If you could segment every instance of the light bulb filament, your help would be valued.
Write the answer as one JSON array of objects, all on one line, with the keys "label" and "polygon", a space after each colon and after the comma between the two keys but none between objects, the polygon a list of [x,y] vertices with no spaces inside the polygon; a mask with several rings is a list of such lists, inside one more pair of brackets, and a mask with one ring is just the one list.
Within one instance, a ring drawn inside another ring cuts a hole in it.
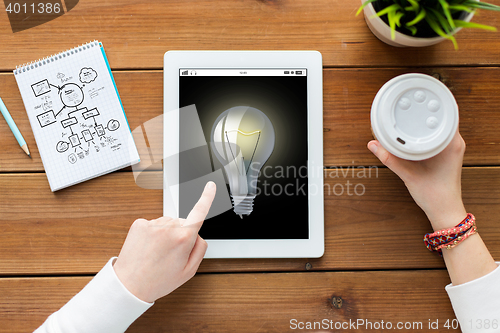
[{"label": "light bulb filament", "polygon": [[[248,174],[248,170],[249,170],[259,142],[261,134],[261,130],[257,130],[249,133],[244,132],[238,129],[234,130],[231,130],[225,131],[226,138],[227,142],[230,142],[227,132],[237,132],[244,135],[248,136],[256,134],[258,134],[257,140],[251,157],[245,174]],[[243,174],[244,166],[245,168],[244,161],[244,157],[242,157],[242,162],[243,170],[239,170],[238,165],[238,163],[235,163],[238,171],[241,174]],[[236,158],[231,148],[231,145],[229,145],[229,149],[233,158],[234,161],[236,161]]]},{"label": "light bulb filament", "polygon": [[241,134],[248,136],[259,133],[260,135],[261,131],[259,130],[258,130],[248,133],[242,131],[238,129],[234,129],[236,130],[230,130],[226,131],[226,133],[229,132],[233,132],[235,131]]}]

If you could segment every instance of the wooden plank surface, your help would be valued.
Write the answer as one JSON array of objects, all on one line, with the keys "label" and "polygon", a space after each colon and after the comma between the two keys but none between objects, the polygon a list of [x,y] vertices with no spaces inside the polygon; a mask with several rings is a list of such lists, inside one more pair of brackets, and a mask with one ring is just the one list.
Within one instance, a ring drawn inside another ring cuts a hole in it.
[{"label": "wooden plank surface", "polygon": [[[456,52],[450,42],[444,42],[426,49],[416,48],[397,49],[380,42],[369,30],[362,15],[355,17],[355,13],[360,4],[360,0],[321,0],[317,1],[301,0],[290,1],[256,0],[239,1],[223,0],[173,1],[151,0],[146,2],[129,0],[88,0],[79,2],[77,6],[65,15],[47,23],[21,32],[13,33],[4,12],[0,24],[0,38],[2,45],[0,52],[0,70],[7,71],[12,70],[18,65],[60,52],[91,40],[97,39],[103,42],[111,64],[116,69],[163,68],[163,53],[169,50],[181,49],[240,50],[317,50],[323,53],[325,66],[357,67],[362,66],[371,66],[486,65],[499,65],[500,34],[475,30],[460,31],[457,37],[460,49]],[[482,10],[472,21],[500,27],[500,14]],[[494,4],[500,4],[500,0],[488,0]]]},{"label": "wooden plank surface", "polygon": [[[63,274],[96,273],[109,258],[118,254],[130,225],[137,218],[153,219],[162,215],[162,190],[145,190],[136,185],[131,172],[120,172],[98,178],[55,193],[50,192],[45,174],[0,174],[0,275]],[[358,168],[327,171],[325,182],[325,255],[318,259],[243,259],[228,260],[211,259],[203,261],[200,272],[304,271],[308,262],[314,270],[390,269],[429,268],[443,267],[443,261],[424,247],[422,240],[423,234],[432,230],[424,214],[414,203],[402,182],[389,169],[370,170],[363,175]],[[476,215],[479,231],[496,259],[500,258],[500,235],[497,218],[500,214],[500,168],[465,168],[463,175],[464,199],[468,210]],[[143,183],[161,181],[161,172],[149,172],[143,175]],[[405,244],[396,249],[391,244]]]},{"label": "wooden plank surface", "polygon": [[[413,71],[408,69],[325,69],[324,74],[324,162],[326,166],[373,165],[381,164],[367,149],[366,144],[372,137],[370,126],[370,112],[371,104],[378,90],[385,82],[398,75]],[[500,114],[497,108],[500,103],[500,71],[496,68],[441,68],[439,69],[419,69],[415,71],[438,76],[448,85],[455,96],[460,108],[460,130],[467,143],[467,152],[465,156],[465,165],[500,165],[500,132],[496,129],[500,124]],[[0,120],[0,172],[44,171],[15,79],[12,74],[0,74],[0,93],[27,142],[33,158],[29,159],[19,147],[5,121]],[[115,78],[132,131],[163,113],[163,80],[161,71],[115,72]],[[145,131],[156,162],[161,160],[162,144],[162,132],[160,126],[156,132],[151,132],[149,128]],[[150,154],[145,145],[138,145],[145,140],[142,134],[136,138],[142,160],[148,162]]]},{"label": "wooden plank surface", "polygon": [[[365,175],[351,166],[381,165],[365,147],[371,138],[369,116],[371,103],[378,89],[395,75],[416,71],[438,76],[453,92],[460,107],[461,132],[467,142],[463,186],[465,207],[477,217],[479,231],[495,258],[500,258],[500,234],[497,221],[500,211],[500,134],[496,129],[500,124],[498,113],[500,81],[500,34],[474,30],[462,31],[457,35],[460,51],[455,51],[449,42],[426,48],[393,48],[377,40],[368,29],[362,16],[354,16],[360,0],[279,1],[269,0],[175,0],[171,1],[83,0],[70,12],[50,22],[22,32],[12,33],[5,13],[0,21],[0,93],[25,137],[34,159],[27,159],[0,116],[0,285],[0,332],[32,331],[83,287],[91,276],[70,276],[96,273],[111,256],[117,255],[132,222],[139,217],[151,219],[162,215],[162,191],[142,188],[136,184],[130,168],[80,184],[56,193],[50,192],[41,161],[12,71],[17,66],[98,38],[104,44],[132,130],[162,114],[163,89],[162,80],[163,53],[174,49],[317,50],[323,53],[324,77],[324,136],[325,178],[325,255],[318,259],[296,259],[204,260],[195,278],[168,297],[161,300],[131,327],[130,332],[281,332],[290,330],[290,320],[343,322],[360,319],[376,322],[423,322],[422,332],[428,330],[428,321],[440,320],[438,332],[459,332],[444,327],[445,320],[453,320],[454,315],[443,287],[450,282],[441,258],[428,252],[423,245],[422,235],[431,230],[425,215],[414,203],[402,182],[389,170],[381,168]],[[154,133],[147,132],[155,161],[161,160],[161,128],[157,127]],[[500,26],[500,13],[481,11],[473,22]],[[160,183],[162,174],[158,170],[141,174],[141,184]],[[136,136],[143,164],[151,154]],[[333,297],[341,297],[343,301],[340,310],[333,306]],[[353,331],[373,332],[381,330],[361,328]],[[395,249],[389,245],[395,242],[405,244]],[[488,1],[500,5],[500,0]]]},{"label": "wooden plank surface", "polygon": [[[291,320],[296,318],[297,322],[320,322],[325,319],[332,328],[345,322],[362,320],[366,323],[354,329],[327,330],[333,332],[381,332],[375,328],[383,321],[386,328],[389,322],[396,328],[399,322],[411,325],[412,329],[400,330],[404,332],[428,331],[429,322],[439,321],[439,329],[431,332],[460,332],[456,330],[443,328],[446,321],[452,321],[455,317],[444,288],[449,279],[445,270],[431,271],[404,271],[296,273],[262,274],[199,274],[179,289],[159,301],[131,326],[128,332],[287,332],[291,330]],[[30,332],[43,323],[47,316],[61,307],[89,281],[90,277],[56,277],[52,278],[0,278],[0,323],[0,332]],[[334,307],[332,301],[342,299],[340,308]],[[366,325],[369,320],[372,324],[373,329]],[[324,331],[317,328],[315,332]]]}]

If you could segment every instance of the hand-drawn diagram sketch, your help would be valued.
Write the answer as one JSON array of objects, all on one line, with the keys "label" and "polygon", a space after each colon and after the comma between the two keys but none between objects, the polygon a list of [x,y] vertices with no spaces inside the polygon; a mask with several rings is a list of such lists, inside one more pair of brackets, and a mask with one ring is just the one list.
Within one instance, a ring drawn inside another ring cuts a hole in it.
[{"label": "hand-drawn diagram sketch", "polygon": [[99,95],[104,88],[95,82],[99,74],[92,68],[84,67],[80,69],[77,80],[59,71],[52,79],[48,78],[30,85],[37,102],[35,108],[37,113],[36,117],[42,130],[49,128],[53,131],[55,126],[59,126],[60,134],[60,140],[54,143],[54,148],[58,153],[67,155],[68,163],[73,164],[77,163],[78,159],[82,159],[93,154],[97,154],[104,149],[109,149],[113,151],[120,149],[121,145],[118,139],[113,136],[113,132],[120,128],[120,122],[112,118],[106,118],[106,110],[98,109],[94,104],[105,105],[105,101],[98,101]]}]

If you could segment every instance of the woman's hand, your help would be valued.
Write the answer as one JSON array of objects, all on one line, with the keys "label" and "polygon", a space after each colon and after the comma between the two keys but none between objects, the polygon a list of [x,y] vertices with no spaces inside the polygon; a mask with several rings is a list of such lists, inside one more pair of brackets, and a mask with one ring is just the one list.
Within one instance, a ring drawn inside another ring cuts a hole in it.
[{"label": "woman's hand", "polygon": [[215,195],[216,189],[215,183],[208,182],[201,197],[186,219],[176,219],[168,217],[161,217],[155,220],[148,221],[144,219],[139,219],[134,222],[130,229],[119,256],[114,265],[114,269],[119,279],[130,292],[143,301],[150,303],[170,293],[194,276],[203,258],[207,248],[207,243],[197,234],[205,218],[208,213]]},{"label": "woman's hand", "polygon": [[[380,160],[384,164],[399,176],[404,182],[415,201],[426,213],[435,231],[455,226],[465,218],[467,214],[461,198],[461,174],[463,157],[465,150],[465,142],[457,131],[452,141],[441,153],[429,159],[421,161],[410,161],[401,159],[391,154],[381,146],[378,141],[373,140],[368,143],[368,147]],[[480,236],[476,233],[457,246],[448,250],[443,248],[443,256],[453,285],[459,285],[474,280],[491,272],[497,267]]]},{"label": "woman's hand", "polygon": [[368,147],[379,159],[385,165],[400,177],[404,182],[415,201],[426,214],[435,230],[453,227],[465,218],[467,214],[462,201],[461,192],[461,175],[463,159],[465,148],[465,142],[457,131],[449,145],[439,154],[429,159],[421,161],[410,161],[399,158],[391,154],[375,140],[369,142]]}]

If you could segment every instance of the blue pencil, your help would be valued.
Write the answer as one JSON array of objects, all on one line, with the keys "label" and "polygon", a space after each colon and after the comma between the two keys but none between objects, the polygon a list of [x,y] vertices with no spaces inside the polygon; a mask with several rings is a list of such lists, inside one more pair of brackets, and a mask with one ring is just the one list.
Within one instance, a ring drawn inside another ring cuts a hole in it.
[{"label": "blue pencil", "polygon": [[1,98],[0,99],[0,111],[5,119],[10,128],[17,140],[19,144],[25,153],[31,158],[30,152],[24,139],[18,128],[7,109]]}]

